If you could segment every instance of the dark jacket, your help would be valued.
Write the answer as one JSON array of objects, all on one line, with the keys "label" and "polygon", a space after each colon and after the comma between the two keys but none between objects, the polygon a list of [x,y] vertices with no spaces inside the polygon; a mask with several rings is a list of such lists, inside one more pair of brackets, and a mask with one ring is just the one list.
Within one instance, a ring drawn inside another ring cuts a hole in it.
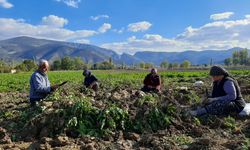
[{"label": "dark jacket", "polygon": [[229,80],[233,82],[234,85],[236,90],[236,99],[234,100],[236,104],[240,107],[245,107],[245,102],[243,98],[241,93],[240,88],[237,81],[232,78],[228,77],[223,78],[218,84],[218,81],[216,81],[213,83],[213,87],[212,96],[213,98],[217,97],[221,97],[227,95],[226,91],[225,93],[224,86],[225,82]]},{"label": "dark jacket", "polygon": [[84,84],[87,88],[88,87],[94,82],[97,82],[99,80],[93,75],[89,75],[91,76],[86,76],[84,80]]},{"label": "dark jacket", "polygon": [[161,84],[160,80],[160,76],[158,75],[153,76],[151,73],[147,75],[144,80],[144,85],[149,86],[155,86],[155,87],[160,85]]}]

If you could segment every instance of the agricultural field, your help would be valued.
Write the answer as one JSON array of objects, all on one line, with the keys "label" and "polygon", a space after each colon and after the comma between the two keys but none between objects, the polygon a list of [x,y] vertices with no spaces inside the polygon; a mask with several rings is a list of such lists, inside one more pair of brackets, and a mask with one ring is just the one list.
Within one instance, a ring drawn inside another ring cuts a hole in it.
[{"label": "agricultural field", "polygon": [[[250,149],[250,123],[249,118],[242,118],[235,116],[230,116],[222,118],[212,116],[192,117],[186,112],[199,106],[206,95],[206,90],[211,91],[211,80],[208,75],[208,71],[186,72],[163,71],[159,73],[161,74],[163,86],[161,94],[145,93],[140,91],[144,77],[148,73],[145,71],[108,71],[96,71],[92,72],[100,79],[100,89],[96,93],[82,86],[83,77],[81,71],[68,72],[49,72],[49,78],[52,84],[68,81],[68,83],[42,101],[39,107],[35,109],[30,107],[28,102],[29,86],[29,80],[31,73],[0,74],[0,149],[100,149],[138,149],[142,150],[147,149],[155,149],[159,150],[170,149]],[[231,71],[231,73],[238,81],[242,89],[243,96],[247,102],[250,102],[250,71]],[[192,85],[196,81],[203,81],[205,84],[199,87]]]}]

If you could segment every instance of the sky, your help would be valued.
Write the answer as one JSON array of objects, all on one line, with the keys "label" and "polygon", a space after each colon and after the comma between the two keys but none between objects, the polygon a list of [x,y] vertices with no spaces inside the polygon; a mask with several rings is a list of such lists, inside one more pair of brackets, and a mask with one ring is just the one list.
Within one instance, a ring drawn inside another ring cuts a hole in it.
[{"label": "sky", "polygon": [[149,51],[178,52],[188,50],[223,50],[236,47],[250,48],[250,1],[246,0],[0,0],[0,40],[21,36],[26,36],[79,43],[90,44],[113,50],[120,54],[125,53],[133,54],[139,51]]}]

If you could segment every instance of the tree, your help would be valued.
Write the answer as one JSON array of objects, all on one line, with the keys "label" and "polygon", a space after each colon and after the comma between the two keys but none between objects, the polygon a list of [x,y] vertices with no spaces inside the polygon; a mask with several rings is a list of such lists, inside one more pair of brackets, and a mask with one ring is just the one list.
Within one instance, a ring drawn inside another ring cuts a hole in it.
[{"label": "tree", "polygon": [[146,63],[145,65],[145,69],[148,69],[153,68],[153,64],[150,63]]},{"label": "tree", "polygon": [[177,69],[178,67],[179,69],[179,64],[178,63],[174,63],[173,62],[172,67]]},{"label": "tree", "polygon": [[245,50],[237,51],[233,52],[232,59],[233,66],[234,65],[246,65],[249,57],[248,56],[248,50],[247,49],[243,49]]},{"label": "tree", "polygon": [[111,56],[109,59],[109,63],[112,64],[113,64],[113,61]]},{"label": "tree", "polygon": [[74,63],[70,57],[69,56],[65,56],[67,57],[62,58],[61,63],[61,69],[66,70],[73,70],[74,68]]},{"label": "tree", "polygon": [[88,68],[87,67],[84,63],[82,59],[79,57],[75,57],[77,58],[74,58],[73,62],[74,60],[74,69],[76,70],[80,70]]},{"label": "tree", "polygon": [[141,69],[145,69],[145,63],[140,63],[139,66]]},{"label": "tree", "polygon": [[232,57],[234,66],[235,65],[241,64],[240,63],[240,56],[239,58],[240,54],[239,56],[239,51],[235,51],[234,53],[233,51],[233,56]]},{"label": "tree", "polygon": [[79,70],[86,69],[87,67],[87,66],[84,62],[80,57],[71,58],[68,56],[65,57],[60,60],[55,60],[53,63],[52,68],[55,70]]},{"label": "tree", "polygon": [[54,61],[52,66],[53,70],[61,70],[62,69],[61,66],[61,61],[60,60],[56,60]]},{"label": "tree", "polygon": [[169,63],[168,67],[169,69],[173,69],[173,64],[171,63]]},{"label": "tree", "polygon": [[114,65],[112,64],[109,63],[111,62],[105,61],[103,62],[94,64],[91,68],[94,69],[99,69],[104,70],[113,69],[114,67]]},{"label": "tree", "polygon": [[250,66],[250,58],[248,58],[246,64],[248,66]]},{"label": "tree", "polygon": [[186,69],[190,67],[191,66],[191,62],[187,60],[186,60],[181,64],[181,68],[185,68]]},{"label": "tree", "polygon": [[0,68],[2,68],[6,66],[5,62],[1,60],[0,61]]},{"label": "tree", "polygon": [[11,67],[2,60],[0,60],[0,73],[6,73],[10,72],[11,68]]},{"label": "tree", "polygon": [[239,51],[239,55],[240,65],[246,65],[246,64],[248,57],[248,50],[246,49]]},{"label": "tree", "polygon": [[22,63],[15,67],[17,70],[22,71],[32,71],[38,68],[37,67],[37,66],[33,60],[24,60]]},{"label": "tree", "polygon": [[37,66],[33,60],[24,60],[23,64],[25,64],[28,71],[34,70],[37,69]]},{"label": "tree", "polygon": [[167,61],[163,61],[160,65],[160,67],[165,69],[168,68],[169,65]]},{"label": "tree", "polygon": [[227,66],[231,66],[233,63],[233,59],[232,58],[228,58],[224,60],[224,64]]}]

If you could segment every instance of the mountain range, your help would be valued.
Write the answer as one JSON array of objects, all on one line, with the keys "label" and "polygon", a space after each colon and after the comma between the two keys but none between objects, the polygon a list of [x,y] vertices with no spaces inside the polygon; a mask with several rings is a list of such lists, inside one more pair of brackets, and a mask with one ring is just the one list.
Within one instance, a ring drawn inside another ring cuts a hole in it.
[{"label": "mountain range", "polygon": [[213,63],[219,64],[223,63],[225,59],[231,57],[233,52],[238,50],[242,50],[244,48],[236,47],[231,49],[225,50],[214,50],[192,51],[188,50],[183,52],[157,52],[143,51],[137,52],[133,55],[128,54],[124,53],[120,55],[113,50],[111,50],[88,44],[83,44],[66,42],[43,39],[34,38],[30,37],[22,36],[18,37],[0,41],[0,58],[11,61],[11,60],[20,61],[26,59],[33,59],[37,60],[42,58],[50,61],[51,62],[55,60],[59,59],[65,56],[76,57],[81,57],[85,62],[90,63],[95,63],[105,61],[112,57],[114,63],[119,64],[123,63],[129,65],[137,64],[141,62],[151,63],[155,65],[159,65],[162,61],[167,61],[171,63],[180,63],[185,60],[189,60],[193,64],[209,64],[212,58]]}]

